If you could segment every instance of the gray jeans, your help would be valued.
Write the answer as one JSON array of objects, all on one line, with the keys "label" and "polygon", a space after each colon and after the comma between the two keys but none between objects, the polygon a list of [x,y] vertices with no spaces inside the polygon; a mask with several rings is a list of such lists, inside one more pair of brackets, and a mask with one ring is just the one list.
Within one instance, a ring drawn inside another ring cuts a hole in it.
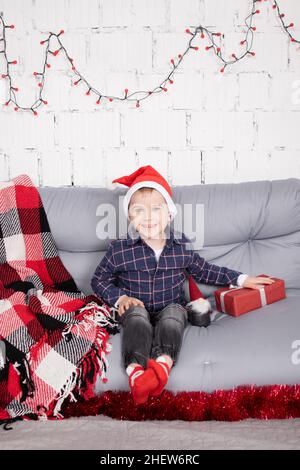
[{"label": "gray jeans", "polygon": [[187,310],[182,305],[175,303],[171,303],[160,311],[150,314],[147,309],[141,306],[130,306],[123,315],[118,316],[118,322],[123,326],[122,337],[122,356],[125,369],[131,363],[136,363],[141,364],[145,369],[147,366],[147,361],[149,357],[156,358],[163,354],[168,354],[173,360],[175,366],[182,343],[183,334],[188,322]]}]

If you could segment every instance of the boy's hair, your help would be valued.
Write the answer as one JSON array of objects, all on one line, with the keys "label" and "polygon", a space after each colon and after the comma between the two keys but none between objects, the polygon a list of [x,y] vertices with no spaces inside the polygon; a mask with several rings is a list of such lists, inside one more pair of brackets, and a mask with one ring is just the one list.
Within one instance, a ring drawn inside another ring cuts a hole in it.
[{"label": "boy's hair", "polygon": [[140,192],[138,191],[144,192],[148,191],[153,192],[151,191],[155,190],[155,188],[149,187],[142,187],[138,189],[134,192]]},{"label": "boy's hair", "polygon": [[150,192],[154,191],[155,188],[149,188],[149,186],[143,186],[143,187],[136,190],[135,192],[137,193],[139,191],[145,192],[148,191],[152,191]]},{"label": "boy's hair", "polygon": [[[135,193],[140,192],[145,192],[149,191],[150,192],[154,192],[152,191],[156,188],[148,187],[142,187],[138,189],[135,192]],[[129,206],[131,205],[131,201],[130,199]]]}]

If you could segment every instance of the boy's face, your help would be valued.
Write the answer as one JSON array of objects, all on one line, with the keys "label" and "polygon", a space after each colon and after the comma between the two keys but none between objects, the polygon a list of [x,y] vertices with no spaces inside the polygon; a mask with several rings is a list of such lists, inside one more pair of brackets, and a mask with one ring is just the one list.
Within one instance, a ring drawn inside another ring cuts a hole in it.
[{"label": "boy's face", "polygon": [[129,204],[128,217],[130,221],[134,226],[134,227],[140,234],[142,238],[149,238],[151,239],[160,238],[170,220],[170,215],[167,204],[160,192],[155,189],[151,191],[136,191],[132,196]]}]

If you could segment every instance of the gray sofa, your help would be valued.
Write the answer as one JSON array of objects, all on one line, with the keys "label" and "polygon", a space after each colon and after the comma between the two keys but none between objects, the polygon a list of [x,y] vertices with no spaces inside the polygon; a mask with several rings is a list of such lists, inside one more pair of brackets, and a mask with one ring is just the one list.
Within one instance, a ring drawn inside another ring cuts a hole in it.
[{"label": "gray sofa", "polygon": [[[234,184],[214,184],[187,186],[173,186],[174,199],[179,208],[187,204],[204,204],[204,247],[195,245],[195,249],[210,262],[235,269],[251,275],[265,274],[285,279],[287,298],[236,318],[223,314],[214,313],[211,325],[205,329],[189,325],[185,331],[180,357],[170,376],[166,389],[173,392],[184,391],[203,391],[210,392],[220,389],[229,389],[241,385],[295,384],[300,383],[300,364],[292,360],[296,341],[300,339],[300,179],[291,178],[284,180],[249,182]],[[125,188],[116,189],[73,187],[40,187],[39,191],[45,207],[51,229],[62,260],[80,289],[87,293],[92,293],[90,281],[96,267],[106,250],[109,239],[103,239],[105,227],[100,224],[99,205],[105,203],[115,208],[117,220],[122,220],[121,201]],[[106,391],[129,391],[128,379],[121,362],[121,332],[109,338],[113,348],[108,357],[108,382],[104,384],[99,379],[96,385],[97,394]],[[214,305],[214,291],[217,286],[198,284],[202,291]],[[123,233],[119,229],[117,236]],[[121,224],[124,228],[124,219]]]}]

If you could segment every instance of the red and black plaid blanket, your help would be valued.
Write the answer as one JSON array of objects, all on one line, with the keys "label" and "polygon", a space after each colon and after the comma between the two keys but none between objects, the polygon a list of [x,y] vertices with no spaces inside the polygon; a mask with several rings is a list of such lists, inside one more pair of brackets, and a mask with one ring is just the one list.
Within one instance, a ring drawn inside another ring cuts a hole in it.
[{"label": "red and black plaid blanket", "polygon": [[76,401],[79,396],[85,399],[93,396],[94,385],[98,375],[106,382],[107,354],[111,349],[108,339],[110,334],[119,331],[112,310],[100,299],[92,294],[87,296],[78,289],[73,279],[62,263],[50,229],[45,211],[38,190],[27,175],[21,175],[8,182],[0,183],[0,339],[5,351],[5,361],[0,362],[0,424],[7,423],[20,419],[62,419],[61,407],[66,398],[71,401]]}]

